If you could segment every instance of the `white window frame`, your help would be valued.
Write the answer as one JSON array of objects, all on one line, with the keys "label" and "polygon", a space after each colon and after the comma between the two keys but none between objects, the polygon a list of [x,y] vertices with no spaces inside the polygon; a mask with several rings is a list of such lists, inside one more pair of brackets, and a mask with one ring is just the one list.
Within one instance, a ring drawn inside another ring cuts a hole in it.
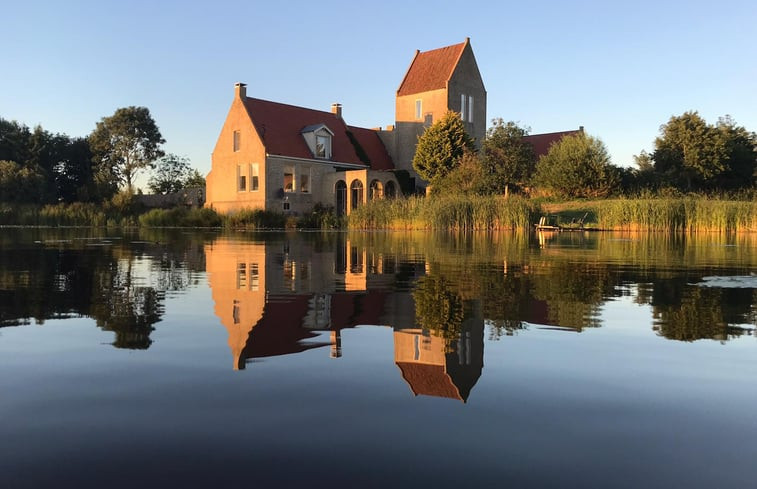
[{"label": "white window frame", "polygon": [[233,132],[233,152],[237,152],[240,150],[240,146],[241,138],[240,131],[236,130],[234,131]]},{"label": "white window frame", "polygon": [[236,184],[238,192],[243,192],[247,190],[247,176],[243,174],[243,169],[242,165],[237,165],[236,177]]},{"label": "white window frame", "polygon": [[[300,185],[299,192],[302,193],[311,193],[312,182],[311,181],[311,170],[308,166],[308,168],[302,168],[300,171],[300,178],[297,183]],[[303,182],[307,182],[307,187],[303,189]]]},{"label": "white window frame", "polygon": [[419,120],[422,119],[422,99],[416,99],[415,102],[415,119]]},{"label": "white window frame", "polygon": [[473,122],[473,114],[474,98],[472,95],[468,96],[468,122]]},{"label": "white window frame", "polygon": [[461,119],[462,121],[466,121],[466,113],[467,115],[466,104],[467,97],[465,94],[461,94],[461,100],[460,113]]},{"label": "white window frame", "polygon": [[[283,170],[283,179],[282,184],[285,193],[292,193],[296,192],[297,188],[296,170],[295,166],[291,165],[292,166],[285,166]],[[286,175],[289,174],[292,176],[292,187],[288,190],[286,187]]]},{"label": "white window frame", "polygon": [[257,192],[259,189],[259,164],[257,163],[250,164],[249,191],[252,192]]},{"label": "white window frame", "polygon": [[[327,159],[331,158],[331,134],[323,134],[323,132],[315,133],[315,157],[322,159]],[[324,141],[323,150],[323,155],[318,152],[319,141]]]}]

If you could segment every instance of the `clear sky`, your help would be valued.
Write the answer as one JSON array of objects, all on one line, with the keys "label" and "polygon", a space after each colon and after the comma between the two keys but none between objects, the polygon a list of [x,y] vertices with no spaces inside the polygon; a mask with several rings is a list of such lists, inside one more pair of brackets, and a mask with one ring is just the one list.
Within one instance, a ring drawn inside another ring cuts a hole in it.
[{"label": "clear sky", "polygon": [[575,129],[579,126],[605,142],[616,165],[627,166],[641,149],[651,150],[660,125],[687,110],[696,110],[711,123],[727,113],[750,131],[757,131],[757,1],[555,1],[551,2],[471,1],[255,1],[194,2],[190,1],[4,1],[2,7],[4,47],[0,54],[0,117],[74,136],[85,136],[94,129],[96,122],[123,106],[148,106],[166,141],[165,150],[189,157],[194,167],[206,174],[210,168],[210,156],[229,107],[235,81],[248,83],[248,96],[324,110],[334,102],[343,103],[345,120],[354,126],[375,127],[394,123],[394,94],[417,48],[423,51],[461,42],[469,36],[488,94],[487,117],[518,121],[536,133]]}]

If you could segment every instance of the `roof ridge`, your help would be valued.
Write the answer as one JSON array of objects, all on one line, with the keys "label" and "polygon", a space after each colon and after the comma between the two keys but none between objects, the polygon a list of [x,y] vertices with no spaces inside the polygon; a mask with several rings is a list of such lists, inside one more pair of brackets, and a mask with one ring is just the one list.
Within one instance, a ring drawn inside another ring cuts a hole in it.
[{"label": "roof ridge", "polygon": [[258,101],[277,105],[282,106],[290,107],[302,110],[302,109],[315,112],[320,112],[334,116],[337,116],[330,111],[321,110],[307,107],[300,106],[263,99],[252,97],[247,97],[248,100],[254,100]]}]

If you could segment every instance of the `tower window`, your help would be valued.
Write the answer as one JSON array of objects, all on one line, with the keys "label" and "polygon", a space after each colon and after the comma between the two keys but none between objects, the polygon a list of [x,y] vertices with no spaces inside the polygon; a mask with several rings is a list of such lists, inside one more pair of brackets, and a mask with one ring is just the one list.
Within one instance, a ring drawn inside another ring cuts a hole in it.
[{"label": "tower window", "polygon": [[423,100],[419,99],[415,101],[415,118],[417,119],[421,119],[422,117],[422,101]]}]

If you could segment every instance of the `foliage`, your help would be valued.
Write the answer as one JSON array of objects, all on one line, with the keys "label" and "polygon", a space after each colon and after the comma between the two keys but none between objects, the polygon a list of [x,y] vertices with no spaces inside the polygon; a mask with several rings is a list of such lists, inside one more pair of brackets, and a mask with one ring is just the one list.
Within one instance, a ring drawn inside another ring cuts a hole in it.
[{"label": "foliage", "polygon": [[139,216],[139,225],[146,227],[220,227],[223,221],[222,217],[212,209],[204,208],[193,208],[189,209],[182,207],[177,207],[170,209],[153,209]]},{"label": "foliage", "polygon": [[714,199],[703,197],[686,197],[684,198],[654,198],[616,199],[599,202],[596,209],[598,224],[602,229],[616,229],[640,231],[672,231],[693,233],[704,232],[730,233],[735,232],[757,232],[757,202]]},{"label": "foliage", "polygon": [[548,189],[560,196],[569,198],[584,197],[605,197],[618,187],[620,180],[620,175],[617,168],[611,165],[608,153],[604,145],[599,139],[581,133],[566,136],[551,146],[548,153],[539,159],[533,181],[537,186]]},{"label": "foliage", "polygon": [[686,190],[747,187],[754,184],[757,167],[757,136],[738,125],[728,116],[721,118],[715,126],[708,124],[696,111],[684,113],[680,116],[674,116],[660,128],[660,135],[655,142],[655,150],[653,155],[655,171],[673,185]]},{"label": "foliage", "polygon": [[460,230],[507,229],[528,230],[541,213],[540,208],[532,202],[522,197],[506,199],[502,197],[454,194],[428,198],[415,197],[407,198],[374,200],[352,211],[349,217],[349,227],[361,229],[456,229]]},{"label": "foliage", "polygon": [[[12,198],[7,193],[0,193],[0,199],[7,201],[17,201],[22,200],[27,202],[46,203],[62,201],[88,200],[91,194],[92,184],[91,156],[87,142],[80,138],[71,138],[62,134],[52,134],[38,126],[32,131],[27,126],[0,118],[0,160],[12,161],[19,166],[13,170],[15,175],[5,175],[6,181],[9,178],[27,182],[30,175],[34,175],[35,181],[33,190],[19,197],[20,189],[16,189]],[[7,164],[5,170],[9,171]]]},{"label": "foliage", "polygon": [[341,217],[337,217],[333,207],[331,206],[324,206],[318,202],[311,212],[303,215],[297,219],[296,227],[303,229],[332,229],[344,226],[344,222]]},{"label": "foliage", "polygon": [[23,167],[14,161],[0,160],[0,200],[7,202],[39,202],[44,182],[44,177],[41,173],[38,168]]},{"label": "foliage", "polygon": [[153,167],[154,161],[165,154],[159,147],[165,142],[147,107],[131,107],[120,108],[111,116],[102,118],[88,138],[97,167],[97,179],[99,184],[105,188],[116,189],[118,183],[124,183],[128,189],[132,189],[134,176],[141,170]]},{"label": "foliage", "polygon": [[502,118],[492,119],[492,125],[487,131],[487,135],[483,145],[483,154],[482,161],[485,178],[485,187],[488,193],[507,193],[511,186],[517,189],[522,189],[530,179],[535,169],[536,159],[532,145],[522,139],[528,135],[529,128],[519,126],[513,121],[505,123]]},{"label": "foliage", "polygon": [[413,292],[413,298],[415,302],[415,308],[416,322],[420,327],[434,332],[441,337],[449,339],[455,339],[459,338],[464,315],[463,303],[461,297],[454,292],[446,280],[442,276],[428,275],[419,279]]},{"label": "foliage", "polygon": [[228,228],[237,229],[284,229],[286,225],[286,217],[283,213],[268,210],[258,209],[243,209],[234,213],[223,216],[223,226]]},{"label": "foliage", "polygon": [[472,194],[484,194],[488,188],[487,177],[480,156],[474,153],[466,151],[461,159],[460,164],[450,171],[445,177],[437,179],[431,189],[432,195],[448,195],[453,193]]},{"label": "foliage", "polygon": [[205,177],[196,169],[191,169],[185,179],[183,184],[185,188],[198,187],[205,187],[206,183]]},{"label": "foliage", "polygon": [[[184,188],[191,186],[204,186],[204,180],[197,170],[193,170],[190,166],[188,158],[169,153],[158,160],[151,177],[148,182],[148,186],[151,192],[157,194],[165,194],[178,192]],[[198,183],[201,178],[202,185],[188,185],[188,183]]]},{"label": "foliage", "polygon": [[413,159],[413,167],[420,177],[435,185],[437,180],[445,176],[458,165],[465,151],[473,151],[473,140],[466,131],[463,123],[457,113],[448,111],[442,118],[433,124],[419,137],[415,155]]}]

